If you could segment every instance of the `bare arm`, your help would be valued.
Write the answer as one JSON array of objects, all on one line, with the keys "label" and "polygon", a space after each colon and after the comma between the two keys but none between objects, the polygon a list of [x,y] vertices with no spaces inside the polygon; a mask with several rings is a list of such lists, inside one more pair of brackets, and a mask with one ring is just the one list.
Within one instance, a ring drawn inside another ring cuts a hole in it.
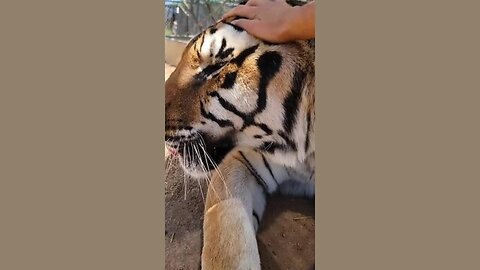
[{"label": "bare arm", "polygon": [[296,40],[300,40],[311,39],[315,37],[315,4],[313,1],[301,6],[292,7],[283,0],[249,0],[246,5],[242,5],[235,8],[226,13],[223,18],[235,16],[245,17],[247,19],[239,19],[233,22],[234,23],[256,37],[268,41],[278,43],[286,42]]}]

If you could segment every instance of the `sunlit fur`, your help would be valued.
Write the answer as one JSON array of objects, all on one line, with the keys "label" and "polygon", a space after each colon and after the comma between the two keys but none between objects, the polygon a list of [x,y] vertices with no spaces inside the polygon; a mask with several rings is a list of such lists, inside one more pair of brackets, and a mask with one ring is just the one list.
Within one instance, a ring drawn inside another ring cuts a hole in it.
[{"label": "sunlit fur", "polygon": [[177,67],[165,84],[166,110],[166,141],[169,148],[179,160],[185,172],[195,178],[206,178],[209,182],[209,189],[207,193],[204,223],[204,245],[202,255],[202,269],[261,269],[255,237],[255,232],[262,217],[268,194],[278,191],[287,194],[313,196],[315,174],[314,169],[315,149],[314,138],[315,104],[314,85],[314,41],[301,41],[278,45],[262,42],[224,20],[215,24],[191,40],[187,46]]}]

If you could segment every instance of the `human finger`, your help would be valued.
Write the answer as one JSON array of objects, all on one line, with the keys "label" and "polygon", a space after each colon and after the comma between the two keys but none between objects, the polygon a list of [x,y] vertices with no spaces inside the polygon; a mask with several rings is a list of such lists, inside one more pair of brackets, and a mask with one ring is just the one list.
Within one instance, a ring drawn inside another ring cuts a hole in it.
[{"label": "human finger", "polygon": [[245,30],[245,31],[259,39],[270,42],[276,43],[280,43],[286,40],[276,32],[266,25],[261,21],[257,19],[252,20],[246,19],[238,19],[231,22],[233,24]]},{"label": "human finger", "polygon": [[222,18],[223,19],[230,17],[238,16],[246,18],[253,19],[255,16],[256,7],[252,6],[248,6],[243,5],[239,6],[238,6],[232,9],[223,15]]},{"label": "human finger", "polygon": [[238,19],[234,21],[231,23],[243,29],[252,35],[257,37],[262,35],[261,30],[264,28],[259,27],[259,21],[254,19],[255,20],[245,19]]},{"label": "human finger", "polygon": [[265,3],[266,2],[270,2],[273,0],[250,0],[244,5],[251,6],[257,6]]}]

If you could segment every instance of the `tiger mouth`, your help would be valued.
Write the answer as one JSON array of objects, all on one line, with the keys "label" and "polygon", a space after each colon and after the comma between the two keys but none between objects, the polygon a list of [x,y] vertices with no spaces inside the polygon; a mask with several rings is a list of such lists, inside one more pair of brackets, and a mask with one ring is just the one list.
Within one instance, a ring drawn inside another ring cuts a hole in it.
[{"label": "tiger mouth", "polygon": [[197,176],[214,170],[223,159],[234,147],[234,141],[231,136],[225,136],[219,139],[212,138],[204,134],[202,134],[191,140],[170,141],[166,142],[167,147],[173,157],[178,159],[185,172],[186,172],[193,176]]}]

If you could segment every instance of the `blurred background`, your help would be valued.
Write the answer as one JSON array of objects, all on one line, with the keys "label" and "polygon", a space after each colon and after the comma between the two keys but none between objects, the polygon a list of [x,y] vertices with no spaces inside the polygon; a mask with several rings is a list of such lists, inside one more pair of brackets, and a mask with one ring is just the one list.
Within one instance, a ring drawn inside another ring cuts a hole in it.
[{"label": "blurred background", "polygon": [[219,19],[227,11],[240,3],[242,1],[234,0],[167,0],[165,3],[165,37],[180,40],[188,40],[195,35]]}]

